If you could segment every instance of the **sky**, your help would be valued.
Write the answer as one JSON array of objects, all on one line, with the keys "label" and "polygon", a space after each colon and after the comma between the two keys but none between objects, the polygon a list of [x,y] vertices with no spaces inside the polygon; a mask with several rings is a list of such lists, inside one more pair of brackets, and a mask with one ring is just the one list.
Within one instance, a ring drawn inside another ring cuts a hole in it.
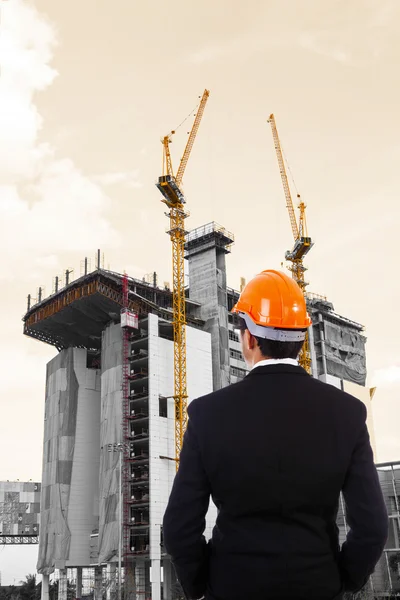
[{"label": "sky", "polygon": [[[37,298],[40,285],[45,297],[53,291],[54,278],[73,268],[73,278],[81,275],[81,261],[88,256],[93,269],[97,247],[104,253],[104,266],[139,278],[156,270],[160,282],[171,281],[171,251],[164,208],[154,184],[162,165],[161,136],[177,126],[192,110],[206,87],[211,93],[183,183],[191,216],[187,223],[190,229],[214,220],[235,234],[235,244],[227,261],[228,285],[238,289],[241,275],[248,279],[264,268],[279,268],[293,241],[268,120],[273,111],[295,186],[307,204],[308,229],[315,245],[307,258],[309,291],[329,297],[337,312],[366,326],[369,384],[379,386],[373,401],[378,461],[400,460],[400,437],[398,433],[400,378],[399,318],[400,288],[394,265],[398,250],[400,129],[398,114],[400,90],[396,75],[400,56],[400,5],[398,0],[247,0],[204,0],[199,4],[180,0],[143,2],[92,0],[0,0],[0,286],[1,290],[0,385],[0,480],[41,480],[45,366],[57,351],[22,335],[28,293]],[[0,548],[0,567],[3,583],[17,581],[35,569],[35,548]],[[190,118],[176,133],[171,149],[177,166],[191,125]]]}]

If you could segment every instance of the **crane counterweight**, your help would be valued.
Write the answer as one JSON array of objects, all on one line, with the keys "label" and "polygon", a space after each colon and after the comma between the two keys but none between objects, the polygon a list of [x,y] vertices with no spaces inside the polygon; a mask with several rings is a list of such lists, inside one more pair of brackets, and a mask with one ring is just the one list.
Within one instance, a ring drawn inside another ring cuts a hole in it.
[{"label": "crane counterweight", "polygon": [[158,183],[155,184],[159,190],[164,197],[163,202],[170,208],[187,203],[182,192],[178,186],[175,179],[172,175],[164,175],[158,178]]}]

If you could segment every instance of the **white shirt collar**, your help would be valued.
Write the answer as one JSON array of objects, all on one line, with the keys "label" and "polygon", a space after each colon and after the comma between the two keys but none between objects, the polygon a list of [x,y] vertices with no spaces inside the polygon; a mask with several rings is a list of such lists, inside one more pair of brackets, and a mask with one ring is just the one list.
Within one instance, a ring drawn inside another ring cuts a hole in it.
[{"label": "white shirt collar", "polygon": [[295,366],[299,366],[298,360],[287,358],[285,359],[268,359],[262,360],[253,365],[252,370],[257,367],[264,366],[269,366],[281,364]]}]

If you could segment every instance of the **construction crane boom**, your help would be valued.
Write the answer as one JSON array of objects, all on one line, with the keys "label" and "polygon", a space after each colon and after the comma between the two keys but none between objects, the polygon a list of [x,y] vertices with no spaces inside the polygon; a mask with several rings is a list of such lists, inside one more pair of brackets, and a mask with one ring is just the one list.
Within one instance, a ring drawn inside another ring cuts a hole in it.
[{"label": "construction crane boom", "polygon": [[[303,263],[304,256],[307,254],[313,245],[311,238],[308,235],[306,219],[306,205],[297,194],[299,213],[299,222],[297,223],[293,202],[287,175],[281,146],[274,116],[272,113],[268,120],[271,126],[275,149],[279,167],[282,182],[294,240],[294,245],[292,250],[286,252],[285,257],[291,264],[290,269],[294,278],[306,297],[306,287],[305,274],[306,268]],[[311,357],[308,332],[304,344],[300,353],[299,360],[300,364],[307,372],[311,373]]]},{"label": "construction crane boom", "polygon": [[268,121],[271,126],[275,149],[278,161],[279,168],[283,186],[285,195],[286,203],[289,214],[293,234],[295,241],[299,236],[299,229],[297,224],[295,212],[290,189],[287,175],[280,141],[276,125],[275,119],[273,114],[271,114]]},{"label": "construction crane boom", "polygon": [[205,108],[209,95],[209,90],[205,90],[201,99],[189,137],[176,175],[176,182],[178,186],[180,186],[187,164],[200,125]]},{"label": "construction crane boom", "polygon": [[209,95],[209,91],[205,90],[199,104],[195,118],[176,176],[174,176],[170,149],[171,137],[175,132],[174,130],[162,138],[163,150],[163,174],[158,180],[157,186],[164,197],[162,201],[166,204],[169,209],[170,228],[168,232],[171,238],[172,246],[173,278],[173,318],[174,340],[174,391],[175,413],[175,459],[178,467],[180,454],[187,423],[187,385],[186,362],[186,303],[184,273],[185,220],[188,215],[184,209],[185,199],[181,187],[181,183],[200,124]]}]

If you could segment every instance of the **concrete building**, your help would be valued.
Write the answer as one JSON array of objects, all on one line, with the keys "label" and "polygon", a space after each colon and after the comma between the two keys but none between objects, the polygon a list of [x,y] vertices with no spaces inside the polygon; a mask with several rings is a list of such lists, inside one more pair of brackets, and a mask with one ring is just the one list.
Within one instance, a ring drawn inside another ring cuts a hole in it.
[{"label": "concrete building", "polygon": [[356,397],[364,403],[367,409],[367,420],[372,446],[376,456],[376,449],[372,410],[372,400],[375,393],[375,388],[366,387],[367,370],[366,365],[366,339],[362,325],[335,313],[333,304],[324,298],[310,295],[307,301],[309,311],[313,324],[309,331],[313,376],[342,390]]},{"label": "concrete building", "polygon": [[37,482],[4,481],[0,481],[0,544],[11,545],[37,544],[38,540],[40,524],[40,504],[41,484]]},{"label": "concrete building", "polygon": [[[124,335],[121,327],[122,275],[98,269],[72,282],[29,309],[25,317],[25,334],[55,346],[60,352],[47,366],[41,507],[42,529],[39,543],[38,572],[43,575],[43,596],[47,594],[50,574],[57,571],[60,597],[66,599],[68,573],[76,580],[76,596],[81,598],[86,569],[94,570],[94,596],[100,599],[105,589],[110,598],[116,593],[121,521],[123,533],[123,561],[125,577],[132,580],[130,587],[138,598],[162,598],[171,597],[176,584],[168,558],[164,555],[161,543],[161,522],[175,473],[175,451],[174,432],[172,295],[170,290],[138,280],[129,279],[129,308],[139,314],[139,328],[130,332],[128,344],[129,371],[128,412],[125,408],[123,395],[124,359]],[[187,366],[188,402],[213,390],[212,343],[216,328],[202,316],[200,303],[187,297]],[[113,452],[128,444],[129,456],[119,470],[120,452]],[[226,343],[225,358],[217,368],[229,374],[229,352]],[[213,505],[208,516],[208,536],[215,520],[216,513]],[[225,287],[224,309],[224,316],[227,323],[227,304]]]},{"label": "concrete building", "polygon": [[[382,490],[384,496],[389,517],[389,535],[384,552],[367,586],[371,593],[371,597],[380,598],[398,598],[400,595],[400,462],[378,464],[377,468]],[[338,522],[341,542],[343,542],[347,533],[348,529],[345,506],[342,500],[339,507]]]},{"label": "concrete building", "polygon": [[[174,458],[175,448],[174,435],[175,431],[173,389],[173,347],[171,323],[159,318],[155,313],[140,320],[140,330],[131,337],[129,347],[131,380],[129,386],[129,432],[131,461],[128,467],[128,511],[124,520],[129,522],[129,546],[134,564],[136,593],[138,597],[161,598],[161,578],[165,583],[164,598],[169,598],[169,588],[173,583],[170,563],[162,553],[161,540],[161,528],[163,515],[175,473],[175,462],[169,459]],[[107,451],[110,444],[123,443],[123,413],[121,407],[122,347],[122,332],[119,324],[111,324],[104,330],[102,349],[102,365],[100,495],[100,522],[98,538],[98,564],[111,563],[114,567],[117,556],[119,530],[118,513],[119,504],[118,455]],[[193,327],[187,327],[188,401],[212,391],[211,335]],[[215,519],[215,509],[210,509],[208,535]]]},{"label": "concrete building", "polygon": [[[100,598],[105,593],[110,600],[116,593],[121,528],[125,578],[134,597],[170,600],[176,597],[176,583],[169,560],[162,548],[162,518],[175,474],[173,371],[172,295],[170,289],[158,287],[155,276],[151,283],[128,278],[129,310],[139,315],[138,327],[125,334],[121,325],[122,275],[99,268],[62,287],[55,294],[30,307],[24,318],[24,333],[57,347],[59,354],[49,363],[47,371],[41,512],[38,570],[44,576],[43,597],[47,592],[49,575],[56,570],[60,575],[60,598],[66,600],[68,571],[76,573],[76,598],[82,595],[82,570],[94,568],[94,598]],[[213,222],[188,233],[186,250],[189,272],[186,306],[187,318],[187,365],[188,401],[243,378],[247,372],[240,350],[239,338],[230,312],[240,293],[227,287],[226,256],[234,242],[233,235]],[[332,306],[323,299],[309,299],[309,307],[313,322],[311,334],[313,375],[360,397],[368,404],[371,392],[365,387],[365,342],[361,326],[335,314]],[[210,536],[216,513],[213,504],[208,513],[206,534]]]}]

